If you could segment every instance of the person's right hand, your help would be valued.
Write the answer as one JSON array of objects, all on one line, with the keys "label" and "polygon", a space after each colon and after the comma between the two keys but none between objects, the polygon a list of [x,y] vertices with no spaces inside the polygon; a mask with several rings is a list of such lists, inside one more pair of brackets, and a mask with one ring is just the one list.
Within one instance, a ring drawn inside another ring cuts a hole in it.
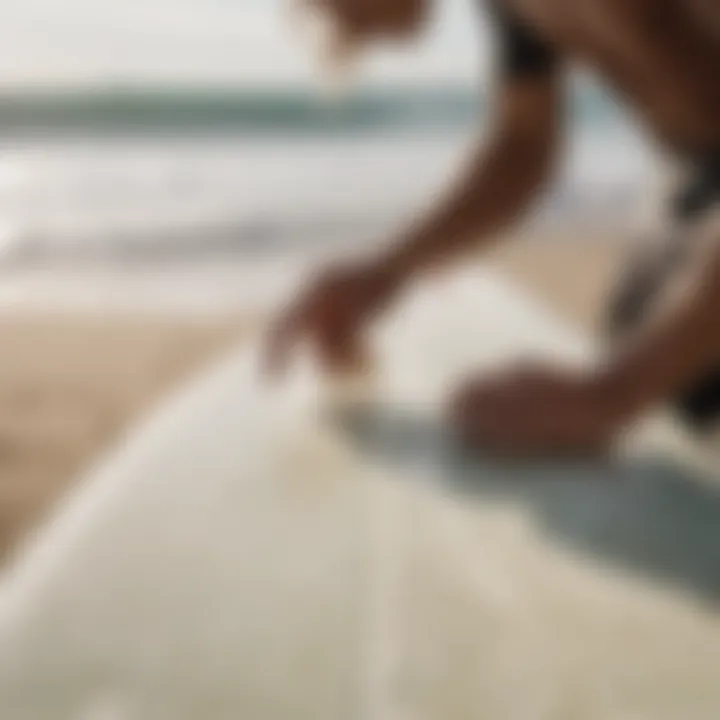
[{"label": "person's right hand", "polygon": [[390,301],[398,285],[398,279],[382,264],[358,264],[326,270],[317,277],[279,319],[271,331],[266,357],[266,369],[272,376],[282,373],[286,367],[295,346],[299,341],[309,341],[325,370],[340,371],[361,369],[368,359],[363,335],[369,323]]}]

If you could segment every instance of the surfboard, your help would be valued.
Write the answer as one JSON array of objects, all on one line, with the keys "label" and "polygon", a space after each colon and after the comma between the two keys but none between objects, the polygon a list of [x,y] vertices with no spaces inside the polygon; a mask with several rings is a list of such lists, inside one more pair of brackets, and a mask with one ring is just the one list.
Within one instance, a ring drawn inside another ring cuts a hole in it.
[{"label": "surfboard", "polygon": [[477,269],[419,290],[378,330],[376,392],[355,403],[328,404],[327,387],[307,363],[281,385],[267,385],[257,375],[261,338],[242,347],[170,401],[87,476],[19,555],[0,583],[0,716],[20,720],[216,720],[461,719],[535,720],[539,718],[711,720],[720,714],[720,493],[711,461],[696,462],[704,453],[665,418],[648,419],[616,457],[601,465],[568,463],[520,464],[480,456],[458,446],[441,421],[442,399],[457,378],[518,356],[539,355],[581,363],[591,360],[597,348],[499,275]]}]

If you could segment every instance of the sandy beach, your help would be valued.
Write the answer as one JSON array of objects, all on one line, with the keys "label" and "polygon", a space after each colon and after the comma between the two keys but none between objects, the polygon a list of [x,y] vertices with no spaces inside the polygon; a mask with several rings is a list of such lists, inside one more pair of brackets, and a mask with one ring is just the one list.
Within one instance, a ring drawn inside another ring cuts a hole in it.
[{"label": "sandy beach", "polygon": [[[249,320],[231,317],[204,319],[115,315],[101,318],[35,311],[5,310],[0,316],[0,522],[0,559],[27,530],[37,525],[79,472],[115,443],[132,424],[183,381],[242,338]],[[559,238],[504,243],[487,260],[517,279],[572,322],[588,328],[595,324],[606,288],[621,257],[620,244],[600,238],[579,243]]]},{"label": "sandy beach", "polygon": [[203,321],[117,316],[110,319],[20,311],[0,314],[0,528],[0,559],[25,530],[34,526],[82,469],[113,444],[134,421],[181,381],[242,336],[244,322],[232,319]]}]

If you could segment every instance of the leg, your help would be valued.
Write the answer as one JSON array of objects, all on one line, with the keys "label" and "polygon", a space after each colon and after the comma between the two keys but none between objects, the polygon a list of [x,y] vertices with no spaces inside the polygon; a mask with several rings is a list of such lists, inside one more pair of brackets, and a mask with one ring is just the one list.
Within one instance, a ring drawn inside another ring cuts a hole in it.
[{"label": "leg", "polygon": [[[669,246],[656,256],[648,255],[636,261],[618,286],[609,305],[605,329],[612,347],[626,341],[632,343],[634,335],[642,334],[647,327],[655,322],[658,316],[678,293],[678,284],[689,297],[680,301],[688,307],[687,318],[691,321],[692,307],[696,306],[699,313],[705,312],[704,308],[720,292],[713,289],[720,277],[712,268],[717,268],[720,261],[720,235],[716,229],[716,237],[708,236],[701,242],[690,232],[677,236],[674,248]],[[685,421],[697,430],[703,430],[720,420],[720,363],[709,363],[711,369],[693,373],[689,380],[679,376],[675,384],[674,400],[670,400]],[[713,348],[704,349],[704,341],[694,338],[690,347],[679,342],[675,348],[667,344],[666,355],[697,353],[697,367],[709,366],[700,357],[704,352],[713,353]],[[708,335],[720,336],[720,310],[718,310],[717,325],[707,329]],[[674,251],[681,248],[686,253]]]},{"label": "leg", "polygon": [[[652,317],[686,262],[693,262],[692,256],[700,251],[693,227],[703,222],[714,210],[720,202],[720,161],[712,160],[697,169],[671,200],[671,215],[677,223],[677,229],[654,253],[646,252],[635,258],[611,295],[604,329],[610,341],[614,342],[638,330]],[[682,417],[696,429],[704,429],[720,419],[720,363],[718,368],[699,377],[678,397],[675,404]],[[714,247],[720,246],[720,232],[718,236]],[[711,247],[714,238],[709,237]]]}]

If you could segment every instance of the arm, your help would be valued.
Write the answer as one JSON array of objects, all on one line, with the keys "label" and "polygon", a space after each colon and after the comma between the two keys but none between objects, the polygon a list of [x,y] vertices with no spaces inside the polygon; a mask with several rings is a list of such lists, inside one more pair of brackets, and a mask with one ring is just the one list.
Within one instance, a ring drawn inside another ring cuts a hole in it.
[{"label": "arm", "polygon": [[301,336],[311,336],[326,366],[345,368],[359,365],[365,356],[360,332],[392,299],[413,274],[472,247],[516,218],[543,185],[553,166],[559,137],[561,79],[555,52],[499,4],[495,9],[500,33],[502,80],[494,131],[486,149],[474,153],[466,173],[445,200],[422,222],[413,227],[387,253],[368,262],[333,269],[318,277],[280,319],[271,336],[267,359],[271,371],[283,370],[291,345]]},{"label": "arm", "polygon": [[561,81],[556,71],[507,79],[501,89],[495,124],[489,143],[474,154],[468,169],[449,194],[429,216],[410,230],[391,251],[388,261],[398,275],[405,276],[488,242],[491,235],[503,229],[520,215],[543,187],[553,171],[560,137]]},{"label": "arm", "polygon": [[633,339],[631,343],[615,355],[611,356],[599,375],[600,394],[619,400],[621,415],[631,417],[655,402],[662,401],[682,394],[703,374],[714,369],[720,361],[720,334],[717,329],[720,318],[720,252],[716,249],[713,255],[701,270],[696,284],[680,304],[674,303],[643,333]]}]

